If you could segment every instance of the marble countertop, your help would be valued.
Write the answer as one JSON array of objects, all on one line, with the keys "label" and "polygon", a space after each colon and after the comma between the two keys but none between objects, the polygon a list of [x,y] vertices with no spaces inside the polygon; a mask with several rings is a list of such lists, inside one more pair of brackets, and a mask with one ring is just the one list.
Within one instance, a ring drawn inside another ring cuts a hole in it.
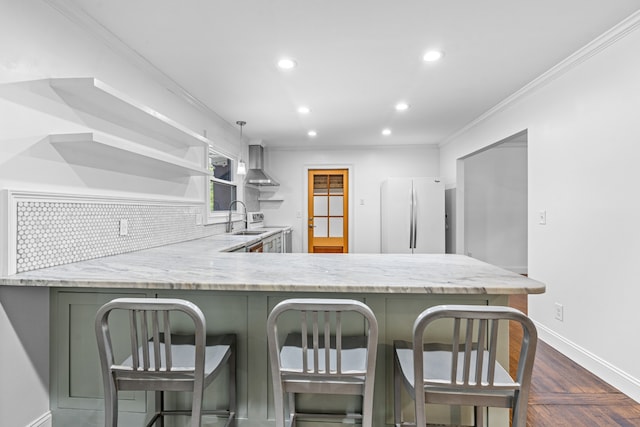
[{"label": "marble countertop", "polygon": [[180,289],[239,291],[333,292],[356,293],[424,293],[447,294],[533,294],[545,292],[545,284],[462,255],[349,254],[263,253],[228,253],[219,251],[252,243],[266,236],[242,236],[225,234],[134,252],[37,270],[0,278],[0,285],[19,286],[114,288]]}]

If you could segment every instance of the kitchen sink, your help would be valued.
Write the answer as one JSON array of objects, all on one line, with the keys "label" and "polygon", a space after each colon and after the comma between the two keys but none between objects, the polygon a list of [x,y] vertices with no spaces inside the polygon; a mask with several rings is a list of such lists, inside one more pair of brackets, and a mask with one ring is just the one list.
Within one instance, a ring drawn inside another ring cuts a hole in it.
[{"label": "kitchen sink", "polygon": [[231,234],[236,235],[248,235],[250,236],[255,235],[259,235],[264,233],[264,231],[256,230],[243,230],[241,231],[234,232]]}]

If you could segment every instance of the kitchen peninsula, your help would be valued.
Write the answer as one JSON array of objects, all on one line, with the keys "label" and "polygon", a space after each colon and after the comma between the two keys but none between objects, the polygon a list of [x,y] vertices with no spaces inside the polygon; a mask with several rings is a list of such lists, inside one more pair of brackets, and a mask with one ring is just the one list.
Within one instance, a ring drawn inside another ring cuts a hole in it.
[{"label": "kitchen peninsula", "polygon": [[[375,393],[375,426],[392,425],[391,360],[390,345],[394,339],[410,339],[412,322],[420,311],[431,305],[449,303],[506,305],[509,294],[535,294],[544,292],[545,286],[539,282],[461,255],[321,254],[244,254],[220,252],[251,241],[256,237],[222,235],[113,256],[27,272],[0,278],[1,285],[51,288],[51,407],[55,425],[100,425],[102,418],[101,382],[93,333],[93,317],[98,307],[109,300],[121,296],[179,297],[192,300],[204,310],[210,332],[232,331],[238,334],[239,404],[239,426],[273,426],[271,384],[268,372],[265,321],[269,310],[282,299],[293,296],[357,298],[364,301],[375,312],[380,328],[380,344]],[[121,420],[139,421],[144,415],[146,401],[144,394],[134,395],[120,404]],[[505,331],[500,339],[508,339]]]}]

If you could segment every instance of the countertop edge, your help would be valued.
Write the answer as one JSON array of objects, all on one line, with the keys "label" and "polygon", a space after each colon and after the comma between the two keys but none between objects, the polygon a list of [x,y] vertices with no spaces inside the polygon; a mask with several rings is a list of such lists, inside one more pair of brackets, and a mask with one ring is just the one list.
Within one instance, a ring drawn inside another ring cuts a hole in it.
[{"label": "countertop edge", "polygon": [[360,293],[383,294],[446,294],[469,295],[506,295],[541,294],[546,291],[546,286],[542,284],[536,287],[506,288],[493,289],[479,286],[418,286],[414,287],[400,286],[360,285],[356,286],[340,284],[332,285],[321,284],[315,285],[298,285],[286,283],[278,284],[240,284],[236,283],[224,284],[190,283],[150,282],[149,283],[87,280],[45,280],[0,278],[0,286],[55,288],[80,289],[88,288],[95,289],[144,289],[167,290],[190,290],[236,292],[289,292],[312,293]]}]

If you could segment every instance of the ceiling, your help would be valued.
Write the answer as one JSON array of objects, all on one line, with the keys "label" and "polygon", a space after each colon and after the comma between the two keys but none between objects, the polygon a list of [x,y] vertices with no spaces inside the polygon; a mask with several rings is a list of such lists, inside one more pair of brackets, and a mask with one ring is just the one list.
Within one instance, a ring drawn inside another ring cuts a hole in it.
[{"label": "ceiling", "polygon": [[[56,0],[87,14],[102,31],[106,29],[202,103],[232,125],[239,119],[248,122],[243,131],[248,138],[261,140],[268,146],[321,146],[437,144],[442,141],[640,8],[637,0],[547,0],[525,1],[503,0],[469,0],[447,1],[423,0],[97,0]],[[422,55],[431,48],[445,51],[444,59],[436,63],[423,62]],[[280,70],[275,63],[283,56],[293,58],[299,66],[289,71]],[[411,105],[405,112],[396,112],[393,106],[401,100]],[[296,111],[302,104],[312,109],[306,116]],[[392,135],[382,136],[381,129],[390,127]],[[309,129],[317,130],[317,137],[306,136]]]}]

